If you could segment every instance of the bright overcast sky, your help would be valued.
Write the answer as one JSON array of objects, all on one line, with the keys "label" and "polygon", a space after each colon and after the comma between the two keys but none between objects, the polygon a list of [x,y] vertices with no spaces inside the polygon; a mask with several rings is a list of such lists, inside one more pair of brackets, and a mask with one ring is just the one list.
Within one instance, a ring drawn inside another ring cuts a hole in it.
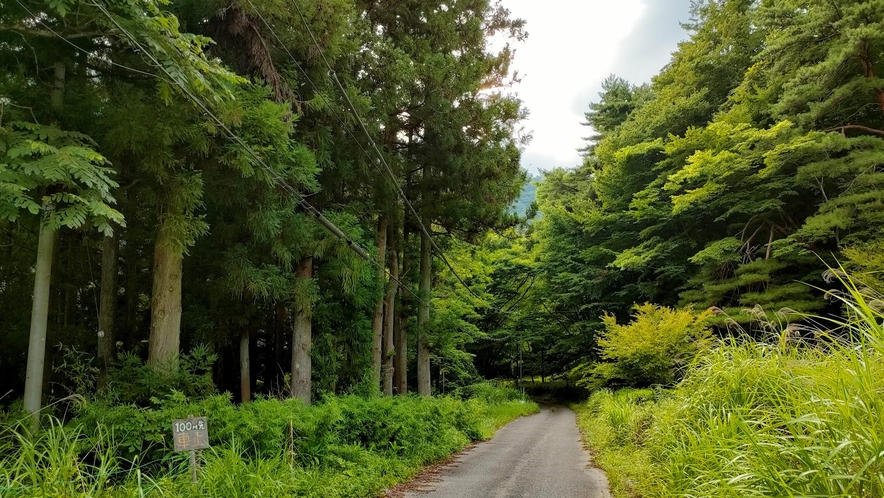
[{"label": "bright overcast sky", "polygon": [[557,167],[574,167],[580,163],[578,148],[585,145],[582,138],[591,134],[581,123],[590,102],[597,100],[602,81],[613,72],[635,84],[649,81],[669,60],[671,54],[686,35],[678,23],[688,21],[690,0],[502,0],[513,16],[527,20],[528,40],[514,43],[516,53],[514,66],[524,78],[514,89],[530,111],[525,130],[533,132],[533,139],[523,153],[522,166],[532,174]]}]

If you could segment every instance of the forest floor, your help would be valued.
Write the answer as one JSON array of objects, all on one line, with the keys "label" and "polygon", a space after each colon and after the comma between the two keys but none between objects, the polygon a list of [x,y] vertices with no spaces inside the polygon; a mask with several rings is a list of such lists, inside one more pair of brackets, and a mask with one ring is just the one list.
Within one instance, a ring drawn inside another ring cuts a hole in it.
[{"label": "forest floor", "polygon": [[473,445],[443,464],[429,468],[415,479],[387,492],[387,497],[404,498],[448,498],[477,497],[512,498],[517,497],[610,498],[607,479],[602,471],[592,466],[590,456],[581,443],[574,412],[562,406],[544,406],[539,414],[520,418],[499,430],[491,440]]}]

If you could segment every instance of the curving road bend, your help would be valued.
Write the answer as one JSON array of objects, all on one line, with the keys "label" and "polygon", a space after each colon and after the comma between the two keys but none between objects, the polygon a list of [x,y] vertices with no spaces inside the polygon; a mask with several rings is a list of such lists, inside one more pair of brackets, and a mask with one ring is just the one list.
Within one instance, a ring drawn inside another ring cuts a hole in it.
[{"label": "curving road bend", "polygon": [[581,443],[574,412],[564,407],[543,407],[539,414],[521,418],[500,429],[491,440],[477,445],[459,456],[443,470],[438,481],[430,483],[422,489],[405,493],[406,498],[610,498],[607,480],[602,470],[590,467],[589,455]]}]

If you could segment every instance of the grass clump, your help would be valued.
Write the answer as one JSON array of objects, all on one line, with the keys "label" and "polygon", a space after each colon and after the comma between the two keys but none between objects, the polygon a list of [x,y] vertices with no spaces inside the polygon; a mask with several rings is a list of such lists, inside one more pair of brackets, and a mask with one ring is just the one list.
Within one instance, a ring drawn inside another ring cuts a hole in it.
[{"label": "grass clump", "polygon": [[655,395],[654,391],[648,390],[623,389],[615,392],[605,389],[594,393],[587,402],[571,406],[577,414],[577,420],[585,441],[593,450],[593,462],[607,472],[610,486],[613,494],[619,497],[634,497],[634,490],[651,488],[651,461],[650,454],[644,443],[652,421]]},{"label": "grass clump", "polygon": [[599,391],[576,409],[588,443],[596,450],[598,464],[608,471],[616,496],[665,497],[673,496],[734,497],[770,496],[835,497],[884,497],[884,321],[878,296],[845,280],[848,293],[833,296],[844,301],[847,319],[827,322],[828,332],[816,334],[815,339],[793,340],[788,330],[773,341],[730,340],[704,355],[672,391]]},{"label": "grass clump", "polygon": [[[293,400],[262,399],[239,407],[230,402],[229,396],[219,395],[197,400],[178,393],[154,401],[151,406],[115,405],[91,402],[78,406],[78,415],[64,426],[56,421],[33,435],[20,423],[0,426],[0,496],[149,496],[182,497],[277,496],[354,497],[376,496],[381,490],[412,477],[422,466],[445,458],[473,441],[490,437],[496,429],[516,417],[535,412],[537,406],[501,388],[490,386],[477,388],[484,395],[463,399],[452,397],[329,397],[310,407]],[[171,420],[192,414],[208,416],[212,449],[202,451],[200,481],[191,484],[186,453],[172,453]]]}]

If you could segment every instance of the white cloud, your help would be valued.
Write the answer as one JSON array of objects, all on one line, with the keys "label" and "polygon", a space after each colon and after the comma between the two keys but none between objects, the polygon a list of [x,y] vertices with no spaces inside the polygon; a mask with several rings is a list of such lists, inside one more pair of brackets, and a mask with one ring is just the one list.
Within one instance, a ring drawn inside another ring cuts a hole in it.
[{"label": "white cloud", "polygon": [[[590,130],[580,124],[584,119],[583,113],[600,88],[600,83],[613,72],[647,80],[667,62],[669,53],[676,48],[677,38],[673,38],[671,29],[658,30],[654,23],[662,10],[684,12],[680,19],[687,18],[687,0],[590,0],[580,1],[558,0],[504,0],[504,6],[511,10],[512,16],[526,19],[529,36],[525,42],[513,44],[516,51],[514,67],[525,78],[514,89],[529,109],[531,115],[525,124],[527,130],[533,132],[533,140],[523,154],[523,167],[533,172],[558,166],[571,167],[578,165],[580,161],[577,149],[585,145],[582,138],[590,134]],[[630,65],[622,46],[632,50],[637,46],[646,49],[637,68]],[[666,15],[668,24],[674,24],[670,16]]]}]

